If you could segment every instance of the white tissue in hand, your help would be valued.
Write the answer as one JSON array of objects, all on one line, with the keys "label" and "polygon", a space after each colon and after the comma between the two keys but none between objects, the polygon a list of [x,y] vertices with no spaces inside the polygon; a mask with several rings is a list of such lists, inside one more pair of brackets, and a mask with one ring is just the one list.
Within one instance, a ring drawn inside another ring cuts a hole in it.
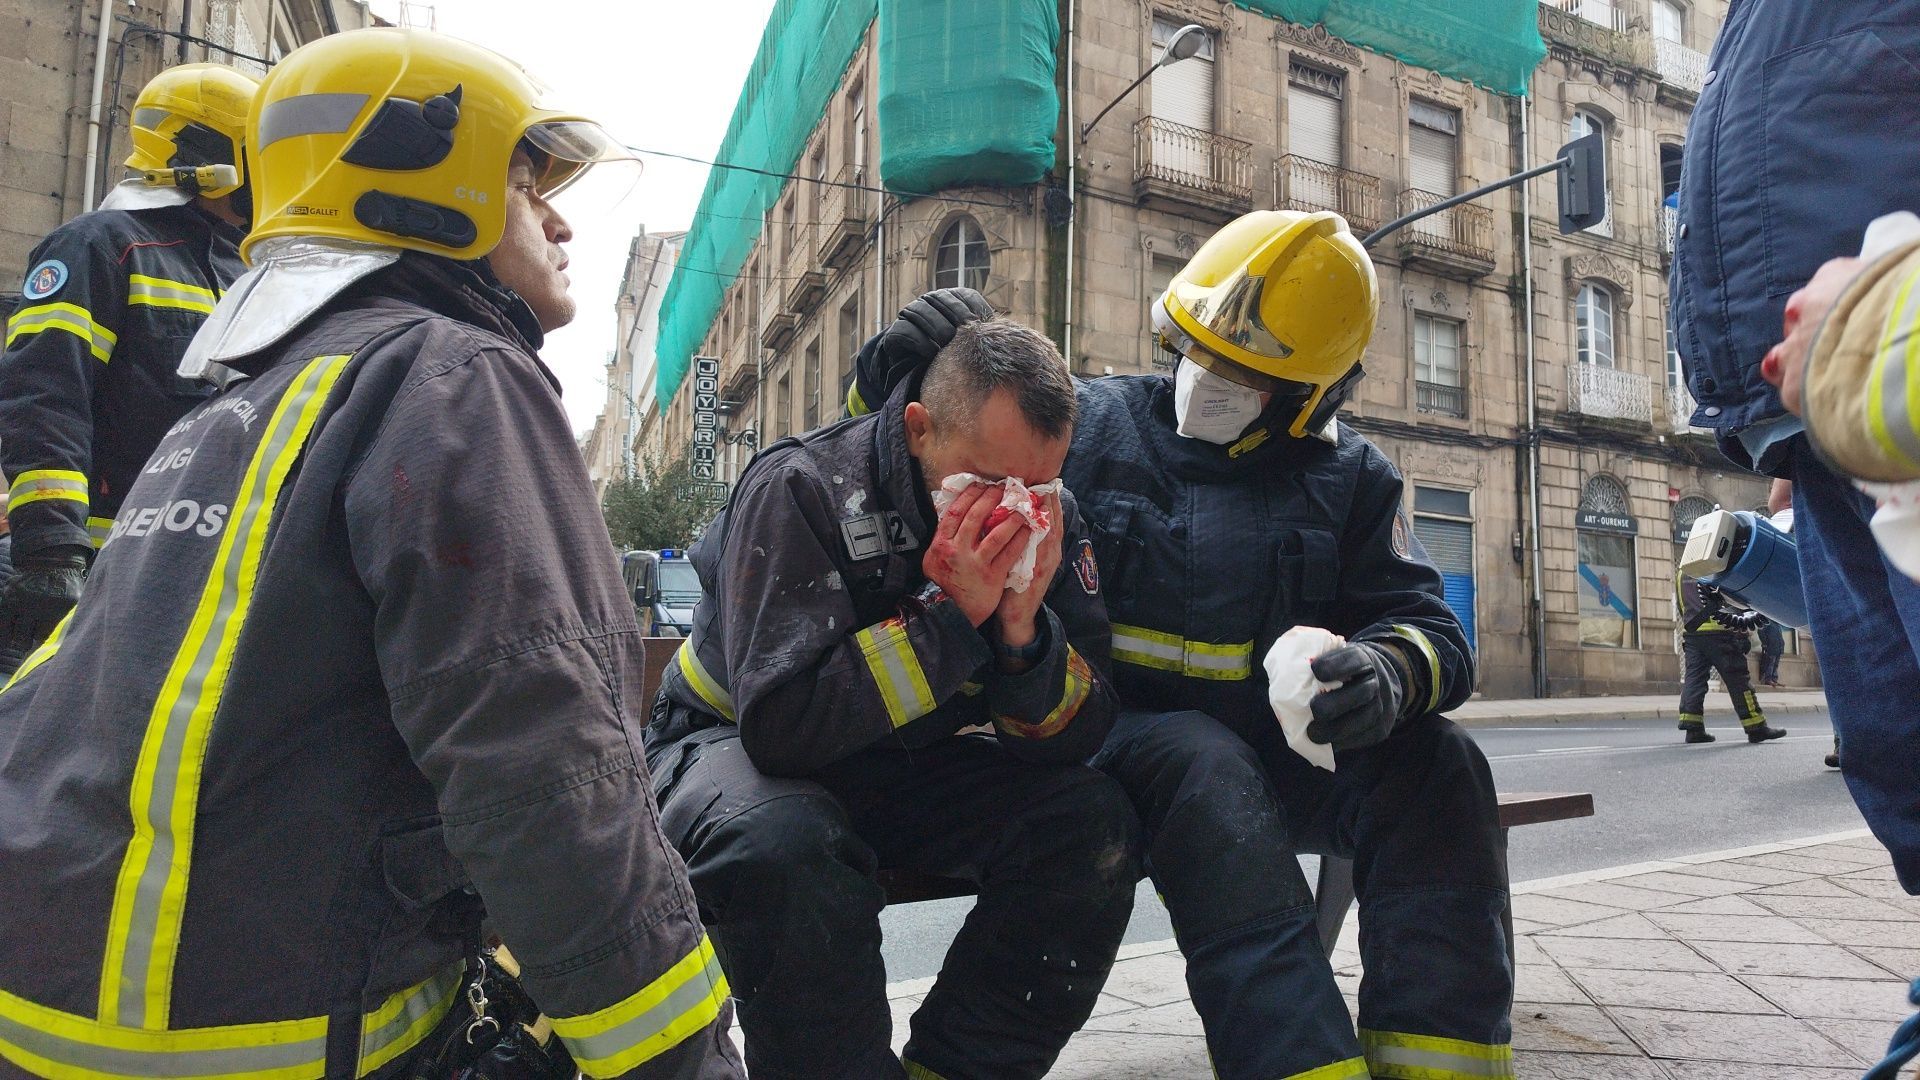
[{"label": "white tissue in hand", "polygon": [[946,477],[940,490],[931,493],[937,514],[944,518],[960,494],[972,485],[979,484],[1003,490],[998,505],[986,521],[982,531],[983,536],[1011,515],[1021,516],[1030,527],[1025,549],[1009,571],[1008,588],[1021,594],[1031,585],[1039,544],[1054,527],[1047,510],[1046,496],[1060,492],[1064,488],[1059,478],[1030,488],[1016,476],[993,482],[973,473],[957,473]]},{"label": "white tissue in hand", "polygon": [[1311,706],[1314,696],[1340,684],[1323,682],[1312,676],[1311,667],[1312,660],[1345,645],[1345,638],[1321,628],[1296,626],[1283,634],[1265,656],[1264,666],[1268,679],[1269,701],[1279,720],[1288,746],[1312,764],[1329,772],[1335,771],[1335,754],[1332,745],[1314,742],[1307,736],[1307,728],[1313,717]]}]

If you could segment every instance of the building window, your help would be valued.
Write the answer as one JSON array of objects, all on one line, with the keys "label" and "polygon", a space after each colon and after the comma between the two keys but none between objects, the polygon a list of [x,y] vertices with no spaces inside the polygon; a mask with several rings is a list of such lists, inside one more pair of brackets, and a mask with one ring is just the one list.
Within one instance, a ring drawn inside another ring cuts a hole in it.
[{"label": "building window", "polygon": [[1409,187],[1446,198],[1456,194],[1457,180],[1459,112],[1455,110],[1416,100],[1409,101]]},{"label": "building window", "polygon": [[1714,504],[1707,498],[1695,495],[1682,498],[1676,503],[1672,512],[1673,522],[1674,541],[1677,547],[1683,547],[1696,521],[1702,516],[1714,510]]},{"label": "building window", "polygon": [[1685,42],[1685,10],[1670,0],[1655,0],[1653,7],[1652,32],[1655,39],[1681,44]]},{"label": "building window", "polygon": [[1414,496],[1413,532],[1441,576],[1445,601],[1461,622],[1470,645],[1476,645],[1476,592],[1473,553],[1473,527],[1470,492],[1416,485]]},{"label": "building window", "polygon": [[[1343,165],[1342,106],[1345,80],[1342,75],[1294,60],[1289,69],[1287,105],[1288,136],[1287,151],[1290,155],[1337,167]],[[1338,201],[1328,201],[1321,205],[1338,206]]]},{"label": "building window", "polygon": [[1584,283],[1576,296],[1576,359],[1580,363],[1611,369],[1615,367],[1614,332],[1615,299],[1609,289],[1594,283]]},{"label": "building window", "polygon": [[[1150,82],[1150,110],[1153,117],[1209,133],[1214,129],[1215,51],[1213,35],[1208,33],[1197,55],[1184,61],[1155,69]],[[1156,16],[1152,28],[1152,61],[1157,64],[1165,53],[1165,49],[1184,22]],[[1207,171],[1201,168],[1200,175],[1207,175]]]},{"label": "building window", "polygon": [[849,113],[850,121],[847,135],[848,144],[846,160],[853,166],[855,182],[863,181],[866,161],[867,126],[868,122],[863,84],[855,83],[849,93]]},{"label": "building window", "polygon": [[1574,11],[1583,19],[1616,31],[1623,31],[1625,26],[1622,14],[1618,9],[1617,0],[1566,0],[1561,6]]},{"label": "building window", "polygon": [[816,337],[807,347],[803,356],[804,430],[811,430],[819,426],[821,411],[821,390],[822,378],[820,340]]},{"label": "building window", "polygon": [[1413,323],[1413,349],[1416,375],[1417,407],[1419,411],[1461,417],[1465,415],[1464,381],[1461,360],[1461,323],[1416,312]]},{"label": "building window", "polygon": [[860,293],[856,291],[842,306],[838,316],[840,344],[838,357],[846,360],[844,371],[838,379],[838,398],[835,404],[846,401],[848,387],[854,374],[853,359],[863,343],[859,317]]},{"label": "building window", "polygon": [[[1608,126],[1605,118],[1589,110],[1577,109],[1572,114],[1569,122],[1568,137],[1570,141],[1595,133],[1599,134],[1604,145],[1608,138]],[[1585,230],[1603,236],[1612,237],[1612,233],[1610,180],[1604,196],[1602,219]]]},{"label": "building window", "polygon": [[776,382],[775,405],[775,423],[776,437],[784,437],[792,433],[792,399],[789,373],[783,369]]},{"label": "building window", "polygon": [[[1173,279],[1184,266],[1183,260],[1157,255],[1152,256],[1148,271],[1148,303],[1155,303],[1165,294]],[[1177,364],[1179,355],[1161,345],[1158,335],[1151,332],[1151,319],[1149,315],[1147,333],[1151,351],[1149,363],[1152,370],[1172,374]]]},{"label": "building window", "polygon": [[1619,481],[1607,476],[1595,476],[1587,483],[1581,504],[1577,534],[1578,576],[1576,584],[1581,645],[1617,648],[1637,647],[1637,589],[1635,539],[1637,527],[1630,512],[1626,489]]},{"label": "building window", "polygon": [[934,288],[965,287],[984,292],[989,273],[990,261],[985,235],[978,223],[971,216],[963,215],[954,220],[941,235],[936,250]]}]

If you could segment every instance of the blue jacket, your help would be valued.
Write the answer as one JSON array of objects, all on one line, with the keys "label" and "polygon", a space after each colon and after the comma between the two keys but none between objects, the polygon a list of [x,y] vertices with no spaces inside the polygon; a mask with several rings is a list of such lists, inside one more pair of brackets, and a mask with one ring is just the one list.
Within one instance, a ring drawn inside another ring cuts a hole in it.
[{"label": "blue jacket", "polygon": [[1898,209],[1920,209],[1920,142],[1911,127],[1920,113],[1920,0],[1735,0],[1709,59],[1707,80],[1690,123],[1683,168],[1670,292],[1677,345],[1697,407],[1692,423],[1717,431],[1723,451],[1739,465],[1778,473],[1782,456],[1777,445],[1756,463],[1735,435],[1784,414],[1776,391],[1759,376],[1760,360],[1780,336],[1785,303],[1825,260],[1857,252],[1863,231],[1872,218]]}]

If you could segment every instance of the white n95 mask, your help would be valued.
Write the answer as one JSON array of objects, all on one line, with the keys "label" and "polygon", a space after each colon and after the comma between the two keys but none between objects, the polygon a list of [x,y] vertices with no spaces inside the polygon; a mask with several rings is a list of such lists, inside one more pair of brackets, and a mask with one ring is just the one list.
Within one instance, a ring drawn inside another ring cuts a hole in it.
[{"label": "white n95 mask", "polygon": [[1178,434],[1220,445],[1232,443],[1260,416],[1262,409],[1259,391],[1240,385],[1203,368],[1189,359],[1183,358],[1176,371],[1174,406]]}]

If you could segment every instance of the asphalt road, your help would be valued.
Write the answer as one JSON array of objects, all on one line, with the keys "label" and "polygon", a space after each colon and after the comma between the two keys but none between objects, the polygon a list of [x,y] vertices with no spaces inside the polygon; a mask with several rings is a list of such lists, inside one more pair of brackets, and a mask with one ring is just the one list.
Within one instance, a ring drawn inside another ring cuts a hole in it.
[{"label": "asphalt road", "polygon": [[[1709,703],[1709,731],[1721,736],[1717,743],[1685,746],[1669,720],[1590,720],[1576,725],[1523,725],[1477,728],[1472,733],[1490,759],[1498,788],[1511,792],[1592,792],[1597,806],[1594,818],[1515,829],[1510,840],[1511,877],[1519,881],[1857,828],[1863,824],[1839,774],[1821,764],[1832,738],[1824,714],[1799,714],[1778,720],[1789,732],[1787,738],[1756,746],[1748,744],[1721,700]],[[884,951],[890,981],[933,975],[972,901],[959,899],[890,907],[883,913]],[[1126,940],[1131,943],[1172,938],[1171,924],[1149,883],[1142,883]],[[1311,882],[1314,859],[1302,862]]]}]

